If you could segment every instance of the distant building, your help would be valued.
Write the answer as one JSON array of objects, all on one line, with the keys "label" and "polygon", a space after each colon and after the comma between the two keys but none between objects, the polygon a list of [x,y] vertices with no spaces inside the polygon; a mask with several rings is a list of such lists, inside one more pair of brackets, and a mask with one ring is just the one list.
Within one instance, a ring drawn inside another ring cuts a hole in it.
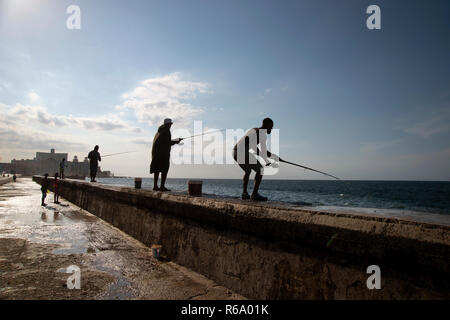
[{"label": "distant building", "polygon": [[0,163],[0,176],[3,172],[7,173],[11,173],[11,163]]},{"label": "distant building", "polygon": [[[18,160],[14,159],[9,163],[0,163],[0,169],[8,173],[12,173],[13,172],[24,175],[31,175],[47,173],[52,176],[57,172],[59,172],[59,165],[63,158],[66,160],[66,166],[64,171],[65,177],[85,177],[89,176],[89,170],[90,170],[88,158],[86,156],[83,162],[79,161],[77,156],[75,155],[72,161],[68,161],[68,153],[55,153],[55,149],[51,149],[50,153],[42,152],[36,152],[36,156],[33,160],[27,159]],[[99,166],[97,177],[110,177],[114,175],[109,171],[102,172]]]},{"label": "distant building", "polygon": [[58,163],[62,161],[63,157],[67,162],[68,160],[68,154],[66,153],[55,153],[55,149],[51,148],[50,153],[42,152],[36,152],[36,156],[34,160],[39,161],[56,160]]}]

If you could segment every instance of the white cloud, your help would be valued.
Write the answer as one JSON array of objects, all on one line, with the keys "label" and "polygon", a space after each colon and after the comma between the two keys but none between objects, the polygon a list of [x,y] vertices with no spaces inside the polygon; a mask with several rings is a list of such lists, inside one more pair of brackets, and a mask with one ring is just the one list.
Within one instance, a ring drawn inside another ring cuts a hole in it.
[{"label": "white cloud", "polygon": [[[140,133],[142,129],[131,125],[127,122],[123,120],[116,114],[110,114],[103,116],[90,118],[58,115],[54,115],[48,112],[46,108],[40,105],[26,105],[18,103],[13,106],[9,106],[4,104],[0,104],[0,111],[5,121],[15,122],[18,125],[22,125],[27,122],[35,124],[38,123],[45,125],[60,127],[69,126],[78,126],[86,129],[106,131],[117,130],[123,130],[135,133]],[[39,99],[39,95],[32,95],[34,99]]]},{"label": "white cloud", "polygon": [[40,96],[36,93],[33,91],[31,92],[30,92],[28,96],[29,96],[30,102],[32,104],[36,104],[40,102]]},{"label": "white cloud", "polygon": [[[115,114],[92,118],[56,115],[52,115],[46,108],[40,105],[36,105],[16,104],[11,106],[0,103],[0,114],[2,114],[2,120],[0,123],[0,153],[7,158],[13,158],[20,154],[29,156],[32,152],[40,150],[47,150],[54,148],[61,150],[68,150],[71,152],[84,152],[92,146],[85,143],[88,141],[108,141],[104,145],[114,151],[121,146],[116,139],[113,144],[108,143],[110,138],[101,133],[113,131],[139,133],[141,129],[130,125]],[[79,128],[90,129],[88,130],[79,130]]]},{"label": "white cloud", "polygon": [[26,126],[18,126],[10,122],[0,122],[0,144],[3,148],[7,148],[9,150],[15,149],[24,150],[32,150],[36,149],[45,150],[52,148],[65,149],[74,149],[81,150],[87,148],[85,144],[69,136],[59,134],[57,135],[48,133],[44,131],[25,127]]},{"label": "white cloud", "polygon": [[150,125],[157,125],[161,123],[164,118],[172,118],[174,122],[186,123],[196,116],[205,111],[202,108],[194,106],[184,100],[195,98],[198,93],[206,93],[208,88],[207,83],[185,81],[181,79],[181,74],[177,72],[165,76],[147,79],[141,82],[139,87],[137,87],[130,92],[122,95],[124,100],[123,104],[117,107],[119,110],[124,109],[133,109],[139,122],[146,123]]},{"label": "white cloud", "polygon": [[[28,157],[31,152],[53,148],[60,150],[70,150],[70,152],[84,152],[90,148],[85,142],[94,140],[96,144],[100,144],[111,153],[118,152],[126,145],[141,145],[147,148],[151,146],[152,140],[147,136],[140,136],[143,132],[136,122],[127,119],[131,109],[138,121],[150,124],[160,124],[164,118],[169,117],[173,119],[177,128],[187,125],[193,117],[204,112],[204,109],[191,104],[189,99],[193,99],[199,94],[209,92],[207,83],[187,81],[183,79],[179,73],[174,73],[162,77],[143,80],[138,87],[123,95],[123,103],[109,113],[93,117],[88,117],[73,115],[68,112],[64,114],[54,113],[47,109],[38,93],[33,91],[29,92],[25,97],[25,101],[13,104],[5,104],[0,102],[0,113],[2,117],[0,124],[0,152],[3,156],[11,159],[19,154]],[[133,140],[126,138],[120,143],[123,134],[136,134]],[[120,132],[120,135],[112,136],[111,132]],[[114,143],[111,143],[111,137],[115,137]]]},{"label": "white cloud", "polygon": [[152,139],[138,138],[134,138],[129,141],[135,144],[141,145],[145,145],[147,146],[152,145]]},{"label": "white cloud", "polygon": [[83,127],[87,129],[92,129],[96,130],[109,131],[118,129],[122,130],[126,130],[135,133],[139,133],[143,130],[138,127],[134,127],[129,124],[121,119],[118,115],[114,114],[110,114],[102,117],[92,118],[73,117],[69,117],[71,122]]}]

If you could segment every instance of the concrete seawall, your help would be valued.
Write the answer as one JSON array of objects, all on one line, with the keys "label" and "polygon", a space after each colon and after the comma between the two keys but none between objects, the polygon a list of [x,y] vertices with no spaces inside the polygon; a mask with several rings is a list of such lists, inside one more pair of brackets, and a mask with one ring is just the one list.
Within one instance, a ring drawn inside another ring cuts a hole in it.
[{"label": "concrete seawall", "polygon": [[[60,181],[60,195],[66,199],[117,227],[147,245],[158,244],[163,245],[162,254],[174,261],[198,272],[222,285],[250,298],[261,299],[450,299],[450,236],[450,227],[381,217],[311,211],[274,205],[206,197],[199,197],[93,184],[87,182],[67,179]],[[381,289],[368,290],[366,283],[369,276],[366,272],[369,265],[378,265],[381,270]],[[33,180],[41,184],[42,177],[34,175]]]}]

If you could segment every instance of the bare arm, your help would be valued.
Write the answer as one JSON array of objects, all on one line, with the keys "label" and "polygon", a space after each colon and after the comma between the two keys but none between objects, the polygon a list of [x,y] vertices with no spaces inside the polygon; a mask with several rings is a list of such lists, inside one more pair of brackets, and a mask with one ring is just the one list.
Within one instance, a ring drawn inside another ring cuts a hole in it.
[{"label": "bare arm", "polygon": [[265,133],[261,134],[260,132],[260,146],[261,156],[264,160],[266,162],[270,162],[268,158],[269,157],[274,160],[278,162],[280,158],[275,154],[267,150],[267,136]]}]

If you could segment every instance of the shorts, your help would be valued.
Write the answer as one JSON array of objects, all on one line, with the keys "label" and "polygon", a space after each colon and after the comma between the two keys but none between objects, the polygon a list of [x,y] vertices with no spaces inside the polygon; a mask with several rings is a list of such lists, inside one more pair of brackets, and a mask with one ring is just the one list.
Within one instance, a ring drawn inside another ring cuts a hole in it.
[{"label": "shorts", "polygon": [[262,166],[261,164],[254,155],[250,153],[246,153],[245,162],[246,163],[239,163],[237,159],[237,149],[233,149],[233,158],[244,171],[246,173],[250,173],[251,171],[252,170],[256,172],[257,174],[261,174],[261,170]]}]

